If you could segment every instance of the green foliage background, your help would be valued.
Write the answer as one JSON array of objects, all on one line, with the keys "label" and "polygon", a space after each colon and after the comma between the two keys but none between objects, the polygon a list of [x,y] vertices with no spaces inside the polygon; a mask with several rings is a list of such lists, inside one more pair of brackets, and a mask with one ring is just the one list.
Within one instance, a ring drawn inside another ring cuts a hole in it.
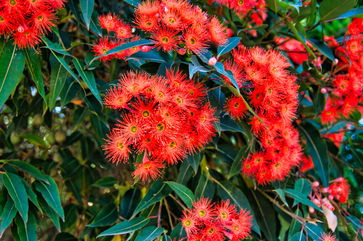
[{"label": "green foliage background", "polygon": [[[283,182],[260,187],[240,175],[241,159],[247,156],[251,146],[256,140],[245,126],[226,117],[221,118],[218,137],[201,153],[190,157],[182,163],[167,170],[163,180],[148,184],[135,183],[130,174],[133,168],[127,165],[114,166],[106,161],[101,148],[104,138],[117,116],[102,105],[102,96],[121,74],[129,69],[141,69],[152,73],[161,72],[175,56],[155,52],[139,54],[127,62],[113,60],[108,63],[93,61],[92,45],[103,31],[97,26],[97,18],[101,13],[115,12],[127,21],[132,22],[133,5],[138,5],[136,0],[115,1],[103,0],[69,0],[65,9],[59,12],[59,28],[53,28],[53,33],[43,38],[43,44],[35,49],[17,50],[9,39],[2,39],[0,43],[0,169],[0,234],[3,240],[96,240],[97,235],[103,234],[97,240],[140,240],[180,240],[184,234],[178,219],[182,210],[178,202],[190,206],[190,201],[204,196],[215,200],[229,199],[239,207],[249,209],[255,218],[251,240],[317,240],[328,228],[323,214],[317,210],[314,217],[322,221],[315,225],[304,220],[309,216],[308,207],[312,205],[307,197],[311,189],[311,180],[317,180],[323,183],[340,176],[346,177],[352,186],[349,205],[345,207],[349,214],[336,205],[339,226],[335,233],[340,240],[363,239],[358,230],[363,228],[359,220],[363,212],[363,177],[363,134],[360,113],[353,113],[350,121],[355,123],[357,128],[347,129],[344,142],[339,149],[329,140],[320,136],[325,133],[332,133],[347,125],[346,120],[327,127],[319,124],[318,115],[324,108],[324,97],[320,91],[323,85],[319,80],[330,73],[328,69],[316,70],[311,63],[305,63],[294,70],[299,77],[300,89],[312,98],[313,103],[302,102],[300,110],[305,117],[297,126],[306,143],[307,152],[313,157],[316,168],[305,176],[294,169],[290,178]],[[237,35],[246,46],[260,45],[268,48],[275,47],[273,36],[288,36],[300,40],[315,39],[323,56],[334,59],[333,53],[322,41],[323,35],[333,35],[339,39],[345,34],[350,18],[334,19],[356,8],[357,14],[363,14],[362,1],[346,0],[324,0],[327,9],[318,8],[324,3],[315,0],[307,7],[299,5],[299,1],[267,0],[270,9],[265,24],[257,27],[258,37],[252,37],[246,33],[247,24],[225,8],[221,8],[223,17],[231,18],[237,29]],[[220,71],[207,66],[201,58],[199,66],[190,62],[191,55],[182,60],[189,62],[178,67],[184,70],[193,69],[196,78],[202,79],[204,68],[216,73]],[[223,117],[224,92],[214,83],[208,83],[209,87],[217,87],[209,93],[210,100]],[[215,13],[215,6],[207,5],[205,1],[194,1],[210,13]],[[310,72],[317,82],[308,82],[301,76],[301,72]],[[325,12],[331,12],[329,16],[321,15]],[[127,236],[117,236],[124,233],[131,234]],[[301,217],[297,219],[288,213]]]}]

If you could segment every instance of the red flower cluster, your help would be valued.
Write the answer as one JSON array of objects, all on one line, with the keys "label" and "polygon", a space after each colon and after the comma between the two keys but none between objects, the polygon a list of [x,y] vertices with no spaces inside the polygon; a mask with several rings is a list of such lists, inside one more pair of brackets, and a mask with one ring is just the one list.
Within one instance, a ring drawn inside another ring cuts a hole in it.
[{"label": "red flower cluster", "polygon": [[3,35],[13,38],[16,45],[21,48],[33,47],[40,42],[40,36],[45,34],[50,31],[50,28],[55,25],[54,20],[56,19],[55,12],[58,9],[63,7],[65,0],[2,0],[0,3],[0,36]]},{"label": "red flower cluster", "polygon": [[200,240],[207,241],[222,241],[227,240],[238,241],[242,239],[246,239],[250,235],[252,224],[252,217],[249,212],[243,209],[238,213],[235,206],[230,204],[229,200],[220,202],[218,205],[213,205],[210,200],[206,198],[202,198],[198,202],[194,202],[193,205],[194,209],[190,209],[184,210],[182,220],[181,218],[182,224],[187,233],[187,241],[194,241]]},{"label": "red flower cluster", "polygon": [[151,76],[145,73],[128,72],[122,76],[117,86],[108,91],[103,103],[113,109],[122,110],[121,120],[108,136],[107,142],[103,147],[107,156],[112,163],[128,162],[130,152],[144,153],[143,162],[135,164],[137,168],[133,175],[144,181],[157,178],[160,174],[160,169],[164,168],[165,164],[172,165],[185,158],[187,154],[194,153],[201,149],[204,145],[210,141],[215,132],[214,124],[216,120],[213,107],[205,103],[205,91],[202,86],[189,79],[179,71],[167,70],[166,77],[156,76]]},{"label": "red flower cluster", "polygon": [[337,200],[342,203],[346,203],[348,199],[350,192],[350,186],[348,182],[345,178],[341,177],[331,181],[332,183],[328,188],[328,192],[331,196]]},{"label": "red flower cluster", "polygon": [[188,1],[182,0],[157,0],[153,1],[147,0],[138,6],[135,13],[135,21],[138,28],[150,34],[151,38],[155,41],[156,45],[155,46],[164,51],[176,50],[178,53],[182,54],[188,51],[196,53],[201,52],[208,47],[210,43],[217,45],[221,45],[226,43],[228,37],[227,30],[219,21],[216,17],[210,17],[199,7],[191,5]]},{"label": "red flower cluster", "polygon": [[[151,1],[147,0],[140,4],[135,11],[135,20],[136,28],[146,32],[151,39],[155,41],[155,47],[165,51],[175,50],[180,54],[184,54],[188,51],[196,53],[203,52],[210,44],[219,45],[223,45],[228,40],[227,28],[222,25],[216,17],[210,17],[203,11],[199,7],[191,5],[188,1],[180,0],[160,0]],[[114,47],[123,43],[127,40],[132,41],[138,38],[132,35],[131,26],[123,22],[116,16],[110,14],[99,17],[99,20],[102,28],[114,33],[115,41],[108,38],[103,38],[95,46],[93,50],[97,55],[102,55]],[[118,53],[102,57],[101,60],[108,60],[114,58],[118,58],[125,59],[125,57],[134,53],[141,49],[137,47],[130,50],[122,51]]]},{"label": "red flower cluster", "polygon": [[[108,14],[106,15],[101,15],[99,18],[100,25],[103,29],[107,30],[110,36],[101,38],[98,42],[93,48],[93,52],[97,55],[101,55],[106,54],[106,52],[117,46],[125,43],[131,41],[137,40],[139,38],[133,35],[132,31],[132,27],[128,24],[123,22],[120,18],[112,14]],[[105,61],[115,58],[125,60],[127,56],[129,56],[139,51],[141,47],[134,47],[129,49],[128,49],[112,54],[106,56],[100,57],[100,60]]]},{"label": "red flower cluster", "polygon": [[214,1],[224,5],[234,10],[237,15],[241,18],[245,18],[249,13],[253,12],[250,16],[252,21],[256,24],[259,25],[263,24],[264,21],[267,17],[267,7],[265,1],[266,0],[214,0]]},{"label": "red flower cluster", "polygon": [[[239,86],[244,86],[248,87],[250,102],[258,117],[255,116],[251,118],[250,123],[253,133],[260,139],[262,150],[253,154],[243,163],[242,172],[247,175],[254,176],[259,184],[263,184],[278,180],[283,180],[288,174],[291,168],[299,164],[301,157],[301,149],[298,132],[293,126],[291,122],[295,115],[296,109],[298,105],[297,98],[297,93],[298,87],[295,82],[296,78],[286,69],[289,65],[288,61],[278,52],[274,50],[265,50],[259,47],[256,47],[248,49],[243,46],[240,46],[232,52],[233,57],[233,61],[227,61],[225,64],[226,69],[231,71]],[[245,107],[243,102],[233,97],[227,101],[227,110],[233,118],[245,116]]]},{"label": "red flower cluster", "polygon": [[280,37],[276,37],[275,40],[276,43],[279,44],[279,49],[286,51],[287,55],[291,58],[291,60],[297,64],[301,65],[303,62],[308,60],[308,55],[305,48],[303,44],[297,40],[293,39],[289,39],[288,37],[284,38]]},{"label": "red flower cluster", "polygon": [[[326,108],[321,114],[321,120],[323,124],[334,122],[341,116],[347,118],[353,111],[357,110],[363,113],[363,98],[362,94],[363,90],[363,18],[358,18],[353,20],[351,24],[348,27],[348,32],[346,36],[345,48],[339,47],[338,48],[342,54],[340,54],[342,63],[347,67],[341,69],[347,73],[336,75],[332,83],[332,88],[331,95],[327,100]],[[330,44],[334,44],[334,42],[330,40]]]}]

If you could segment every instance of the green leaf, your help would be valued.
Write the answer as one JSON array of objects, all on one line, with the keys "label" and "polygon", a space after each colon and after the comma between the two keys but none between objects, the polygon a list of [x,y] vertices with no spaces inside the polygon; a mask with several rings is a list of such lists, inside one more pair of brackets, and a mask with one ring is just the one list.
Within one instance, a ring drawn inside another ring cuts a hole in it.
[{"label": "green leaf", "polygon": [[344,13],[338,17],[334,19],[331,20],[333,20],[349,18],[356,17],[361,17],[359,18],[363,17],[363,7],[358,7],[360,8],[357,8],[350,10],[349,11]]},{"label": "green leaf", "polygon": [[130,218],[133,212],[141,199],[141,194],[140,190],[136,189],[129,189],[125,194],[120,204],[120,210],[119,212],[121,216],[127,219]]},{"label": "green leaf", "polygon": [[107,226],[113,223],[117,220],[118,216],[117,210],[116,206],[112,203],[109,204],[104,207],[104,208],[99,211],[93,220],[91,224],[87,225],[89,227],[98,227]]},{"label": "green leaf", "polygon": [[27,172],[36,178],[45,182],[48,183],[48,180],[46,175],[45,175],[34,166],[24,161],[16,160],[5,160],[3,161],[10,165],[15,167],[20,170]]},{"label": "green leaf", "polygon": [[142,217],[138,217],[130,220],[119,223],[106,230],[97,236],[97,237],[110,236],[125,234],[133,232],[142,228],[148,224],[150,220],[147,218]]},{"label": "green leaf", "polygon": [[100,55],[95,57],[95,59],[97,59],[101,57],[106,56],[131,48],[144,45],[149,45],[154,44],[154,41],[145,39],[140,39],[142,40],[138,40],[134,41],[119,45],[106,52],[106,54]]},{"label": "green leaf", "polygon": [[6,229],[11,223],[15,216],[16,216],[17,210],[11,198],[8,198],[3,210],[0,217],[0,239]]},{"label": "green leaf", "polygon": [[25,49],[24,52],[26,59],[26,64],[28,71],[29,71],[33,81],[36,85],[39,93],[43,98],[46,102],[46,98],[44,86],[42,75],[42,71],[41,66],[42,62],[41,55],[35,53],[34,49]]},{"label": "green leaf", "polygon": [[233,76],[233,75],[230,71],[226,70],[225,70],[224,66],[221,62],[217,62],[214,66],[215,70],[220,74],[228,78],[229,80],[238,91],[239,91],[239,88],[237,83]]},{"label": "green leaf", "polygon": [[308,237],[312,238],[312,240],[321,240],[321,238],[324,233],[323,229],[319,226],[311,223],[306,223],[304,226],[304,228],[308,234]]},{"label": "green leaf", "polygon": [[309,42],[321,53],[325,56],[329,58],[331,61],[335,61],[335,57],[332,50],[325,44],[315,39],[308,39]]},{"label": "green leaf", "polygon": [[198,153],[192,155],[192,154],[188,156],[187,160],[192,168],[193,168],[194,173],[196,174],[198,170],[200,161],[202,160],[202,153],[200,152]]},{"label": "green leaf", "polygon": [[237,125],[237,123],[227,115],[223,115],[220,120],[220,123],[221,131],[241,132],[242,133],[243,131],[241,127]]},{"label": "green leaf", "polygon": [[18,51],[16,48],[16,45],[13,45],[10,41],[4,45],[4,51],[0,55],[0,107],[2,107],[6,101],[13,92],[20,81],[24,69],[25,63],[25,58],[22,51]]},{"label": "green leaf", "polygon": [[[78,59],[74,58],[73,61],[74,65],[78,72],[80,76],[85,82],[88,87],[92,93],[101,104],[102,104],[102,100],[98,89],[97,86],[93,72],[89,71],[85,71],[82,66]],[[84,0],[87,1],[89,0]]]},{"label": "green leaf", "polygon": [[274,13],[275,11],[275,15],[280,9],[279,0],[266,0],[266,1],[268,8],[270,8]]},{"label": "green leaf", "polygon": [[29,184],[23,179],[22,180],[22,181],[26,189],[26,191],[28,195],[28,199],[40,210],[40,205],[39,207],[38,199],[36,195]]},{"label": "green leaf", "polygon": [[37,240],[36,229],[36,220],[33,214],[30,214],[27,222],[22,222],[24,221],[16,217],[17,230],[20,240],[21,241],[35,241]]},{"label": "green leaf", "polygon": [[203,197],[209,198],[212,199],[214,195],[215,191],[215,184],[208,179],[205,175],[204,172],[200,177],[196,188],[195,191],[195,199],[198,200]]},{"label": "green leaf", "polygon": [[44,140],[44,139],[36,134],[32,133],[26,133],[19,135],[28,141],[28,142],[34,145],[39,146],[44,148],[48,148],[49,146]]},{"label": "green leaf", "polygon": [[60,199],[58,188],[54,180],[50,177],[48,177],[48,180],[49,184],[46,184],[42,182],[36,182],[35,185],[35,189],[41,193],[43,197],[51,208],[60,216],[63,221],[64,221],[64,212],[61,204]]},{"label": "green leaf", "polygon": [[312,124],[306,124],[304,125],[300,125],[299,127],[301,131],[307,142],[307,148],[308,154],[312,157],[315,168],[318,173],[323,185],[328,187],[328,175],[327,171],[328,167],[328,156],[326,143],[322,140],[319,133]]},{"label": "green leaf", "polygon": [[218,58],[222,55],[229,52],[230,51],[238,45],[241,39],[242,38],[236,37],[232,37],[228,39],[227,43],[226,43],[223,45],[218,47],[217,53],[217,58]]},{"label": "green leaf", "polygon": [[154,226],[149,226],[141,230],[137,237],[136,237],[135,241],[152,241],[154,240],[163,233],[164,230],[162,228],[158,228]]},{"label": "green leaf", "polygon": [[25,222],[28,221],[28,211],[29,209],[28,198],[27,194],[26,189],[20,177],[12,173],[8,172],[1,174],[3,176],[4,184],[10,196],[14,202],[15,206],[19,212],[20,215]]},{"label": "green leaf", "polygon": [[241,173],[241,168],[242,160],[246,157],[248,152],[247,151],[248,147],[247,146],[243,146],[245,147],[240,148],[236,156],[235,157],[228,174],[228,179],[229,179],[234,176],[240,173]]},{"label": "green leaf", "polygon": [[[294,190],[300,193],[304,194],[304,196],[308,196],[310,194],[311,190],[311,185],[308,180],[301,178],[296,181],[294,185]],[[294,207],[297,203],[297,200],[295,200],[293,205]]]},{"label": "green leaf", "polygon": [[56,43],[55,43],[51,41],[45,37],[41,38],[46,45],[46,49],[47,48],[56,52],[63,55],[71,56],[71,54],[66,51],[60,44]]},{"label": "green leaf", "polygon": [[363,229],[363,225],[361,221],[356,217],[352,215],[348,215],[350,216],[344,216],[353,226],[356,229],[361,229],[361,230]]},{"label": "green leaf", "polygon": [[273,190],[279,195],[280,198],[287,207],[289,207],[288,203],[287,203],[284,190],[280,189],[275,189],[277,190]]},{"label": "green leaf", "polygon": [[41,208],[45,214],[49,217],[59,232],[61,229],[61,228],[58,214],[50,207],[44,199],[44,198],[41,197],[39,200]]},{"label": "green leaf", "polygon": [[258,224],[267,240],[272,241],[278,240],[276,238],[276,215],[273,207],[271,203],[264,197],[259,193],[257,192],[251,191],[254,202],[252,204],[254,207],[254,219],[256,219]]},{"label": "green leaf", "polygon": [[357,0],[325,0],[320,3],[320,10],[319,8],[320,17],[321,21],[330,20],[338,17],[347,12],[356,6],[357,2]]},{"label": "green leaf", "polygon": [[57,54],[53,51],[51,49],[51,51],[53,55],[57,60],[67,71],[76,81],[78,81],[78,77],[77,76],[71,69],[66,60],[61,56]]},{"label": "green leaf", "polygon": [[88,28],[89,28],[92,15],[94,8],[94,0],[80,0],[80,5],[82,13],[83,19],[87,27]]},{"label": "green leaf", "polygon": [[127,58],[128,62],[130,60],[142,60],[150,62],[161,63],[166,63],[165,59],[155,50],[150,50],[152,51],[144,52],[140,51],[136,53],[135,53]]},{"label": "green leaf", "polygon": [[66,82],[66,79],[68,74],[67,72],[61,64],[57,62],[52,64],[52,60],[51,62],[51,66],[50,87],[50,91],[48,97],[48,105],[50,110],[52,110],[55,106],[56,101],[60,94]]},{"label": "green leaf", "polygon": [[98,180],[93,184],[91,185],[95,187],[106,188],[112,188],[118,181],[115,177],[111,177],[112,176],[108,177],[104,177]]},{"label": "green leaf", "polygon": [[140,4],[140,0],[125,0],[125,2],[133,6],[134,7],[136,7]]},{"label": "green leaf", "polygon": [[153,204],[160,201],[162,199],[171,193],[172,190],[171,190],[167,184],[160,182],[162,181],[158,181],[153,183],[149,190],[143,199],[136,208],[133,214],[133,218],[135,216],[141,211],[147,208]]},{"label": "green leaf", "polygon": [[[225,182],[217,183],[219,188],[218,189],[219,196],[224,200],[230,200],[231,204],[235,204],[239,209],[245,209],[250,211],[252,216],[254,216],[254,213],[245,194],[239,189],[230,183],[231,182],[223,181]],[[260,229],[257,223],[256,222],[255,218],[253,218],[253,225],[252,229],[256,232],[260,234]]]},{"label": "green leaf", "polygon": [[166,183],[170,186],[168,187],[172,188],[188,207],[188,208],[192,208],[192,203],[194,202],[195,198],[193,193],[190,189],[183,185],[175,182],[169,181],[167,182]]},{"label": "green leaf", "polygon": [[293,198],[297,203],[301,203],[314,208],[322,212],[322,210],[315,204],[306,197],[306,195],[293,189],[286,189],[285,191],[286,195],[287,195]]}]

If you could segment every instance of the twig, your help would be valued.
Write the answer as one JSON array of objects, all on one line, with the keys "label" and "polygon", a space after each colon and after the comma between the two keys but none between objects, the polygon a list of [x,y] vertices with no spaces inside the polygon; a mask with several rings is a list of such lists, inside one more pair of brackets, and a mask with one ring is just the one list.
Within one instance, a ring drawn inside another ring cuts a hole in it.
[{"label": "twig", "polygon": [[328,154],[335,160],[347,166],[356,172],[360,175],[363,176],[363,171],[360,171],[362,170],[356,168],[345,162],[331,153],[329,152]]},{"label": "twig", "polygon": [[177,200],[176,196],[175,198],[172,194],[169,194],[170,197],[181,206],[184,210],[189,209],[184,205],[178,200]]}]

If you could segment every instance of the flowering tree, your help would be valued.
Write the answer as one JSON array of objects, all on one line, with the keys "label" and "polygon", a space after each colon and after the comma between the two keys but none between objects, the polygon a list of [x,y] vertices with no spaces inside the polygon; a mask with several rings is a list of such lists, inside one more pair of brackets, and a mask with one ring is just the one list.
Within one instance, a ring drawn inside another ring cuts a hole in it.
[{"label": "flowering tree", "polygon": [[0,0],[0,240],[109,240],[162,241],[287,240],[363,240],[363,188],[363,121],[363,2],[354,0],[226,0],[204,1],[166,0],[97,0]]}]

